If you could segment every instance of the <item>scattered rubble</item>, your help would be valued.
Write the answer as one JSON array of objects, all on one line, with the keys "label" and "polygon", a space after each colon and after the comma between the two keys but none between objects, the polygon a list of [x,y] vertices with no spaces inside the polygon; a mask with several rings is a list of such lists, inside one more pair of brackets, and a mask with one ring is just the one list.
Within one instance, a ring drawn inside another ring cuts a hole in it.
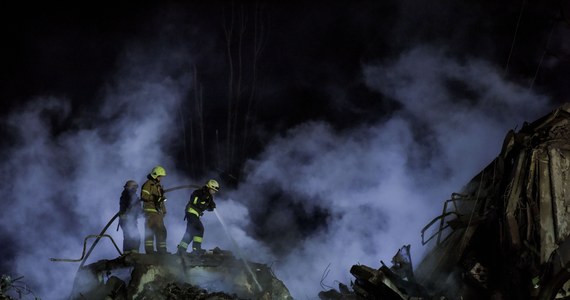
[{"label": "scattered rubble", "polygon": [[359,299],[354,292],[350,290],[348,286],[342,283],[339,283],[339,291],[337,291],[333,289],[331,289],[327,291],[323,291],[319,293],[319,299],[324,300],[354,300]]},{"label": "scattered rubble", "polygon": [[[0,300],[28,299],[33,299],[38,300],[41,298],[37,298],[33,292],[22,280],[25,277],[21,276],[16,278],[15,279],[8,275],[4,274],[0,276]],[[18,298],[14,298],[16,294]]]},{"label": "scattered rubble", "polygon": [[352,291],[344,284],[339,284],[339,292],[333,289],[319,293],[320,300],[340,300],[363,299],[431,299],[429,294],[425,288],[416,282],[413,272],[410,250],[410,245],[405,245],[397,251],[396,255],[392,259],[392,265],[389,269],[381,260],[381,267],[376,269],[363,265],[353,265],[350,272],[355,278],[355,282],[351,283]]}]

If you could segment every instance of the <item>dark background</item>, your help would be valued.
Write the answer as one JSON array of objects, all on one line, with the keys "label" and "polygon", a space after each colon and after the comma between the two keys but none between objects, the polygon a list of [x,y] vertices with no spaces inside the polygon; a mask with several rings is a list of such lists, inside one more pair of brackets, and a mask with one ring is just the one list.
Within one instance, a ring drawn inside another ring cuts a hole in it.
[{"label": "dark background", "polygon": [[[83,172],[82,161],[63,163],[69,153],[60,145],[70,141],[87,141],[93,127],[96,146],[107,152],[107,144],[114,145],[113,130],[103,125],[123,120],[112,111],[103,117],[98,110],[108,102],[107,91],[119,84],[121,67],[132,55],[130,48],[147,48],[145,55],[154,54],[175,60],[177,66],[164,73],[182,83],[187,75],[192,73],[176,116],[184,125],[172,130],[175,137],[162,146],[176,163],[176,171],[190,178],[219,177],[225,190],[239,189],[249,214],[243,230],[279,258],[294,253],[296,243],[318,238],[337,224],[352,226],[346,239],[360,237],[365,244],[379,242],[378,233],[392,226],[385,206],[374,198],[349,211],[359,215],[333,215],[346,207],[341,202],[335,209],[318,193],[299,196],[290,192],[304,164],[312,171],[331,171],[318,162],[322,144],[300,141],[304,127],[293,131],[286,142],[277,140],[295,126],[321,120],[326,126],[308,126],[308,137],[318,139],[319,129],[328,134],[323,141],[344,168],[342,158],[354,154],[337,143],[326,144],[329,138],[343,137],[363,148],[356,156],[376,151],[370,145],[389,149],[392,142],[406,160],[403,175],[421,178],[409,184],[428,190],[465,169],[467,179],[488,162],[488,157],[461,159],[461,166],[444,164],[455,149],[459,152],[501,143],[491,134],[473,142],[473,147],[462,146],[471,142],[461,139],[461,130],[450,130],[451,138],[438,130],[437,126],[454,126],[453,122],[429,126],[431,122],[453,117],[453,113],[421,118],[400,99],[366,82],[362,70],[371,65],[395,71],[409,60],[399,58],[412,49],[426,45],[445,53],[456,65],[481,60],[502,74],[500,88],[516,86],[503,95],[533,94],[545,97],[552,110],[568,100],[570,68],[569,1],[393,1],[287,1],[283,3],[243,1],[80,2],[51,4],[4,2],[0,5],[1,60],[0,97],[3,106],[0,117],[6,119],[27,105],[35,105],[51,97],[70,101],[70,113],[60,114],[61,107],[38,109],[50,130],[45,134],[19,136],[13,127],[0,126],[3,190],[6,201],[19,192],[15,205],[26,217],[0,211],[5,223],[25,223],[29,233],[40,238],[68,230],[70,247],[76,247],[87,229],[99,230],[102,221],[83,211],[73,211],[76,198],[66,198],[69,207],[55,205],[54,214],[37,210],[33,201],[61,204],[59,193],[29,197],[11,185],[28,188],[13,164],[28,164],[25,175],[33,178],[34,172],[44,171],[31,189],[43,193],[44,183],[51,184],[46,190],[54,190],[51,171],[69,181],[96,182],[106,174]],[[17,263],[36,263],[23,254],[40,242],[18,235],[20,228],[0,227],[0,271],[13,271]],[[479,120],[494,113],[494,107],[481,109],[478,96],[485,93],[462,81],[470,75],[447,79],[444,91],[456,97],[462,112],[478,112]],[[362,170],[346,170],[355,178],[339,178],[340,191],[354,194],[381,183],[379,161],[358,165]],[[417,139],[413,149],[401,148],[397,128],[391,141],[384,142],[382,122],[401,112]],[[266,162],[285,161],[276,173],[245,182],[247,159],[258,160],[249,171]],[[511,121],[522,122],[523,109],[512,103],[513,113],[495,113],[492,125],[511,126]],[[31,150],[37,137],[50,139],[42,156]],[[361,222],[360,213],[379,223],[361,228],[351,222]],[[430,78],[433,70],[412,66],[415,76]],[[62,194],[74,188],[83,195],[83,186],[67,187],[68,181],[57,182]],[[486,126],[479,132],[467,126],[467,137],[485,135]],[[185,56],[177,57],[166,48],[186,49]],[[449,108],[434,105],[425,110],[444,111]],[[425,205],[439,208],[439,197]],[[307,255],[304,261],[309,269],[314,257]],[[282,146],[283,151],[265,148],[269,144]],[[83,200],[79,207],[91,207],[92,203]],[[22,118],[19,127],[26,128],[28,120]],[[58,220],[45,227],[44,220]],[[91,152],[87,159],[101,157]],[[324,253],[326,245],[314,253]],[[115,193],[106,186],[99,189]],[[464,124],[473,121],[466,115]],[[530,102],[529,107],[543,107]],[[31,152],[30,157],[17,154]]]},{"label": "dark background", "polygon": [[[568,21],[563,14],[568,13],[568,1],[417,1],[323,1],[274,3],[227,1],[200,2],[160,1],[162,2],[126,3],[45,4],[33,5],[4,3],[1,10],[2,50],[2,76],[0,94],[6,114],[17,105],[39,95],[49,95],[71,99],[75,118],[89,118],[89,111],[98,105],[102,88],[114,72],[125,45],[133,40],[149,41],[167,32],[166,38],[192,43],[191,51],[198,61],[183,68],[195,68],[205,107],[205,130],[210,133],[228,120],[227,99],[234,99],[237,122],[233,134],[223,130],[218,131],[217,142],[235,154],[221,157],[202,157],[201,148],[212,148],[214,144],[196,145],[184,152],[179,145],[172,145],[177,156],[191,161],[198,159],[214,163],[189,168],[188,172],[196,177],[215,167],[231,181],[237,183],[243,161],[257,153],[266,139],[274,133],[308,120],[324,120],[339,128],[343,128],[380,119],[398,109],[398,104],[379,93],[371,92],[361,81],[361,65],[393,59],[406,49],[424,43],[440,45],[454,56],[481,58],[503,68],[505,76],[514,81],[551,97],[553,102],[564,102],[568,91]],[[233,90],[229,91],[230,64],[228,58],[228,42],[224,29],[234,29],[230,49],[234,74]],[[72,124],[71,120],[60,120],[61,131]],[[188,97],[193,97],[198,88],[194,87]],[[333,86],[342,93],[330,91]],[[261,50],[254,56],[255,46]],[[238,83],[242,90],[238,96]],[[173,27],[164,31],[165,26]]]}]

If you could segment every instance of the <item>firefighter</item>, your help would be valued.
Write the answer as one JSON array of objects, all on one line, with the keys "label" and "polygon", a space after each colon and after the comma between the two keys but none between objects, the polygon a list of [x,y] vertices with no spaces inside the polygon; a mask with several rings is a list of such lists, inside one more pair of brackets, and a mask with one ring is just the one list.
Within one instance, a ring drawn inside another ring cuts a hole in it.
[{"label": "firefighter", "polygon": [[187,220],[187,226],[186,231],[180,243],[179,242],[177,253],[180,254],[186,253],[188,246],[192,241],[192,253],[197,254],[202,254],[206,252],[201,247],[204,232],[204,228],[200,218],[203,214],[205,210],[213,211],[216,206],[214,199],[214,195],[219,189],[219,185],[217,181],[213,179],[211,179],[201,188],[194,191],[191,195],[190,199],[185,208],[185,220]]},{"label": "firefighter", "polygon": [[137,220],[141,213],[141,209],[140,200],[137,194],[138,185],[136,181],[132,180],[128,180],[124,185],[124,189],[120,197],[119,224],[123,232],[123,254],[134,253],[138,253],[140,245],[140,237],[137,226]]},{"label": "firefighter", "polygon": [[150,254],[155,252],[154,243],[156,240],[156,251],[160,254],[167,253],[166,245],[167,231],[164,224],[164,216],[166,213],[165,198],[163,189],[160,182],[162,177],[166,176],[166,170],[161,166],[155,166],[147,176],[147,180],[143,185],[141,189],[141,199],[143,202],[143,208],[145,219],[145,253]]}]

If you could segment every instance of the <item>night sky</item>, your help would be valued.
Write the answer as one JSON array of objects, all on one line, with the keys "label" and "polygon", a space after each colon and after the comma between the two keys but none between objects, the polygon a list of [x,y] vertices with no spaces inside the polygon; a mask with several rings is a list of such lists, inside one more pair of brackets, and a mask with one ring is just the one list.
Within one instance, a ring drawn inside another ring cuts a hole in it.
[{"label": "night sky", "polygon": [[[215,177],[222,185],[217,211],[226,218],[232,234],[248,259],[272,265],[277,276],[285,282],[295,298],[314,299],[321,288],[321,278],[328,264],[332,270],[324,282],[327,286],[350,282],[349,267],[358,262],[377,268],[380,260],[387,262],[402,244],[410,244],[416,265],[425,249],[419,242],[419,230],[440,211],[442,201],[465,184],[498,154],[506,132],[538,118],[568,101],[570,67],[570,3],[562,1],[321,1],[277,3],[213,1],[191,3],[168,1],[131,4],[98,2],[54,5],[0,4],[2,78],[0,82],[1,114],[1,188],[5,204],[0,213],[0,273],[22,276],[40,298],[55,299],[68,294],[77,265],[49,262],[50,257],[78,258],[85,235],[97,233],[118,209],[118,199],[125,180],[134,179],[140,182],[157,163],[166,167],[165,187],[203,183]],[[184,231],[183,208],[191,191],[178,191],[169,196],[168,249],[173,252]],[[205,215],[205,247],[233,248],[214,215]],[[115,256],[109,243],[94,252],[93,260]],[[46,279],[44,274],[56,274],[65,280]],[[121,242],[121,232],[111,232]]]}]

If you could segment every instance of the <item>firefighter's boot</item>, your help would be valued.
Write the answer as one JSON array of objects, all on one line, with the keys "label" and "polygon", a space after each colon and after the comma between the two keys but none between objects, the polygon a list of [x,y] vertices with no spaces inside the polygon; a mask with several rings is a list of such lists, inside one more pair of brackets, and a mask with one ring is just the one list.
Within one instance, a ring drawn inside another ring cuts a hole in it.
[{"label": "firefighter's boot", "polygon": [[193,252],[191,253],[200,255],[205,253],[205,249],[204,251],[201,246],[203,238],[200,236],[194,236],[193,239],[192,248]]},{"label": "firefighter's boot", "polygon": [[190,253],[197,255],[203,255],[206,251],[201,248],[201,243],[198,243],[194,242],[193,245],[192,250],[194,250]]}]

